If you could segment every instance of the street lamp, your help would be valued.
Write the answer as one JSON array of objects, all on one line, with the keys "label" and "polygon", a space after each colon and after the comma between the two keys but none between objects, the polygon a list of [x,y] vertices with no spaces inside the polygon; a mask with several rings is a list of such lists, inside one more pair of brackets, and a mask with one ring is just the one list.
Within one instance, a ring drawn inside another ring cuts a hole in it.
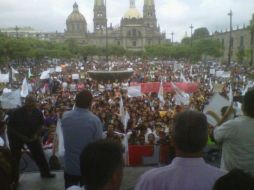
[{"label": "street lamp", "polygon": [[232,44],[233,46],[232,41],[232,19],[233,13],[231,9],[230,12],[229,11],[228,15],[230,18],[230,30],[229,39],[230,37],[229,41],[229,45],[228,60],[228,65],[232,64],[231,63],[232,49]]},{"label": "street lamp", "polygon": [[18,33],[19,29],[17,25],[14,29],[16,32],[16,37],[18,40]]},{"label": "street lamp", "polygon": [[192,40],[192,34],[194,26],[191,24],[190,28],[191,30],[191,48],[192,46],[192,42],[193,38]]},{"label": "street lamp", "polygon": [[250,27],[251,37],[251,57],[250,64],[252,67],[254,59],[254,57],[253,59],[254,47],[254,15],[253,13],[252,19],[250,23]]},{"label": "street lamp", "polygon": [[176,33],[172,32],[171,34],[172,38],[171,41],[173,45],[174,39],[174,34]]},{"label": "street lamp", "polygon": [[106,26],[105,30],[106,34],[106,63],[108,63],[108,29],[107,25],[108,27],[107,20],[108,22],[107,17],[107,0],[105,0],[105,4],[106,14]]}]

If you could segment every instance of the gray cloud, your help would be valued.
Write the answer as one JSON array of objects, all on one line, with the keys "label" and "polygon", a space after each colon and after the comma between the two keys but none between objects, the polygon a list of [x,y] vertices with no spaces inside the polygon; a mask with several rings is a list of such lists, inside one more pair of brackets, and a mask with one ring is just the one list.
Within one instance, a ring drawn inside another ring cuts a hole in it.
[{"label": "gray cloud", "polygon": [[[224,30],[229,27],[229,18],[227,14],[231,8],[233,11],[233,23],[235,27],[238,25],[248,24],[254,12],[254,5],[253,0],[183,0],[155,0],[156,4],[158,23],[161,27],[161,30],[166,32],[168,37],[170,38],[170,33],[174,31],[176,40],[180,41],[186,32],[190,34],[189,27],[192,23],[195,28],[203,26],[207,27],[212,32],[216,30]],[[75,1],[65,0],[0,0],[0,27],[23,26],[30,26],[39,30],[52,32],[57,31],[63,32],[65,28],[65,21],[72,10],[72,6]],[[121,19],[129,5],[129,0],[107,0],[108,4],[108,13],[109,23],[115,25],[119,25]],[[87,20],[89,30],[93,31],[93,4],[94,0],[76,0],[80,7],[80,10]],[[143,0],[137,0],[136,5],[142,14]]]}]

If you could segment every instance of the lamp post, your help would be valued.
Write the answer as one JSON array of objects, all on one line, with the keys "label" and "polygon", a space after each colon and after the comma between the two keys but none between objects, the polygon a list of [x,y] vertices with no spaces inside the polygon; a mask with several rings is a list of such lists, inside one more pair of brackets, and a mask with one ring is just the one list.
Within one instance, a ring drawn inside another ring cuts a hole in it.
[{"label": "lamp post", "polygon": [[231,9],[229,13],[228,14],[228,15],[230,18],[230,25],[229,40],[229,45],[228,60],[228,65],[232,64],[231,63],[232,49],[232,19],[233,13]]},{"label": "lamp post", "polygon": [[250,65],[253,66],[254,57],[253,59],[254,54],[253,56],[254,50],[254,15],[253,13],[252,19],[250,23],[250,27],[251,37],[251,56]]},{"label": "lamp post", "polygon": [[172,40],[171,38],[172,45],[174,41],[174,34],[176,33],[172,32],[171,34]]},{"label": "lamp post", "polygon": [[108,27],[107,20],[108,22],[107,17],[107,0],[105,0],[105,4],[106,14],[106,26],[105,30],[106,34],[106,63],[108,63],[108,29],[107,25]]},{"label": "lamp post", "polygon": [[191,30],[191,40],[190,38],[191,42],[191,48],[192,46],[192,42],[193,38],[192,40],[192,34],[194,26],[191,24],[190,28]]},{"label": "lamp post", "polygon": [[19,29],[17,25],[14,29],[16,33],[16,37],[18,40],[18,33]]}]

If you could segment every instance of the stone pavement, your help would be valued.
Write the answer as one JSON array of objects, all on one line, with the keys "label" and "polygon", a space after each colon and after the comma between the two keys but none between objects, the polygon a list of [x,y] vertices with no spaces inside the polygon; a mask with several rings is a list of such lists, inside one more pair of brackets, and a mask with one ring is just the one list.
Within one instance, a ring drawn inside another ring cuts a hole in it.
[{"label": "stone pavement", "polygon": [[[36,172],[27,173],[23,173],[20,178],[20,184],[18,190],[64,190],[64,187],[63,172],[61,171],[57,172],[52,172],[57,174],[56,179],[42,179],[40,178],[40,174]],[[144,173],[146,171],[152,168],[153,167],[126,167],[124,172],[124,176],[122,184],[121,190],[130,190],[134,189],[136,183],[140,175]]]}]

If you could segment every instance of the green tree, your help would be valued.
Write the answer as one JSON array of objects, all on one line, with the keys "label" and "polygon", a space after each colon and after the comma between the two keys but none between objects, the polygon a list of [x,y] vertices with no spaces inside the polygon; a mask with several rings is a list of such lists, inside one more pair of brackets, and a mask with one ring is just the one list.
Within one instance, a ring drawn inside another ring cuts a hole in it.
[{"label": "green tree", "polygon": [[207,28],[205,27],[200,27],[202,28],[198,28],[194,31],[193,36],[194,41],[196,39],[200,39],[209,37],[209,32]]},{"label": "green tree", "polygon": [[245,56],[246,56],[246,52],[245,52],[244,48],[239,48],[237,54],[236,53],[238,63],[243,64]]}]

